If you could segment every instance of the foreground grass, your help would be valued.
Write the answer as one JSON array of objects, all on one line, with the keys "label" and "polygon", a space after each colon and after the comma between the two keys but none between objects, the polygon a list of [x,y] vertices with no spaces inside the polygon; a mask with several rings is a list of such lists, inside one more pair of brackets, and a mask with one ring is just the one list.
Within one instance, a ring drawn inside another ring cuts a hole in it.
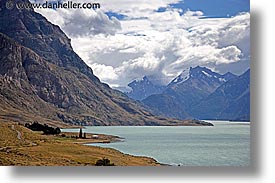
[{"label": "foreground grass", "polygon": [[[45,136],[40,133],[34,132],[20,125],[9,123],[4,123],[0,122],[0,165],[9,166],[7,165],[30,166],[77,166],[94,165],[98,159],[107,158],[117,166],[158,166],[159,164],[154,159],[145,157],[140,157],[124,154],[114,149],[80,145],[83,142],[72,138],[62,138],[59,136]],[[103,134],[102,140],[108,141],[112,138],[108,136],[105,140]]]}]

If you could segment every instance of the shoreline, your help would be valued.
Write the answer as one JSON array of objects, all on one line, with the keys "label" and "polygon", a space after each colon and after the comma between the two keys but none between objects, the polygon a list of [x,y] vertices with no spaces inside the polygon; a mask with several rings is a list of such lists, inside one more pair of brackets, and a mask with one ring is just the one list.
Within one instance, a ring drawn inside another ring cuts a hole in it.
[{"label": "shoreline", "polygon": [[[161,163],[151,157],[127,154],[120,151],[118,149],[106,147],[100,147],[92,144],[121,142],[125,139],[119,136],[94,133],[90,133],[82,132],[85,133],[85,138],[79,138],[79,132],[67,132],[61,131],[60,135],[43,135],[42,132],[36,132],[24,127],[23,123],[7,122],[0,122],[0,127],[5,126],[7,130],[11,130],[15,133],[17,137],[13,137],[19,141],[16,145],[6,146],[1,145],[1,140],[6,139],[0,135],[0,165],[34,166],[80,166],[95,165],[95,158],[101,158],[110,157],[111,162],[115,162],[115,165],[120,166],[175,166],[169,164]],[[67,126],[61,129],[75,129],[84,128],[86,127],[72,126]],[[209,126],[207,125],[200,125],[197,124],[193,125],[181,125],[184,126]],[[93,157],[84,161],[82,160],[91,156],[93,153]],[[78,156],[84,152],[83,156],[88,156],[84,158]],[[33,162],[32,159],[41,159],[37,162]],[[68,160],[64,160],[64,156],[68,156]],[[34,139],[27,139],[33,135]],[[16,159],[18,152],[20,157]],[[27,157],[32,160],[23,159]],[[19,133],[21,138],[17,138]],[[12,153],[7,155],[7,151]],[[35,154],[31,156],[30,152]],[[175,127],[179,125],[171,125]],[[12,143],[15,139],[11,139]],[[43,157],[37,157],[42,155],[43,153]],[[28,134],[26,139],[25,134]],[[48,156],[47,152],[51,153]],[[2,153],[5,153],[2,158]],[[211,124],[210,122],[205,124]],[[166,127],[172,127],[170,125]],[[56,155],[50,155],[58,153]]]},{"label": "shoreline", "polygon": [[[77,132],[62,132],[57,136],[59,137],[68,139],[66,140],[72,140],[73,142],[74,143],[79,144],[83,144],[83,145],[87,144],[100,143],[110,143],[121,142],[125,139],[124,138],[117,136],[105,134],[91,133],[86,133],[86,138],[80,138],[78,137],[79,133]],[[64,136],[65,134],[65,137]]]},{"label": "shoreline", "polygon": [[[112,143],[123,142],[123,141],[125,138],[117,136],[105,134],[89,133],[87,133],[88,136],[97,135],[99,136],[99,139],[76,139],[73,143],[79,144],[84,146],[88,146],[99,147],[105,149],[112,149],[120,152],[121,153],[131,156],[142,158],[147,158],[152,159],[157,163],[162,166],[173,166],[173,165],[162,163],[159,162],[152,157],[135,155],[130,154],[122,152],[120,150],[110,147],[102,147],[93,145],[94,144],[107,144]],[[74,136],[78,134],[77,132],[61,132],[61,134],[59,135],[65,134],[69,135],[73,135]],[[87,145],[90,144],[92,144],[91,145]]]},{"label": "shoreline", "polygon": [[[0,165],[32,166],[94,166],[96,161],[101,158],[108,158],[118,166],[183,166],[180,164],[168,164],[159,162],[155,159],[149,156],[143,155],[144,156],[135,155],[135,151],[132,151],[133,155],[122,152],[118,149],[106,145],[95,145],[98,143],[112,143],[124,141],[123,135],[125,133],[117,133],[112,130],[91,130],[96,133],[86,133],[86,138],[81,139],[77,137],[79,135],[78,130],[73,130],[74,132],[63,132],[58,135],[42,135],[42,132],[34,132],[17,123],[6,123],[0,122]],[[104,134],[99,134],[104,132],[110,134],[114,133],[123,137]],[[92,135],[97,135],[97,138],[91,139]],[[217,125],[217,127],[223,127],[223,125]],[[129,136],[125,135],[126,139]]]},{"label": "shoreline", "polygon": [[[105,149],[112,149],[120,152],[127,155],[142,158],[148,158],[152,159],[156,162],[161,166],[176,166],[178,165],[174,165],[158,162],[155,158],[151,157],[145,156],[134,155],[122,152],[119,150],[115,148],[109,147],[102,147],[94,145],[93,144],[106,144],[112,143],[123,142],[123,141],[125,138],[117,136],[104,134],[102,134],[86,133],[90,136],[95,135],[99,135],[100,139],[77,139],[75,140],[79,142],[72,142],[78,144],[85,146],[89,146],[98,147]],[[77,132],[62,132],[61,135],[63,134],[72,135],[74,136],[78,134]],[[104,139],[104,137],[110,138],[110,140]],[[89,144],[91,145],[88,145]]]},{"label": "shoreline", "polygon": [[[118,137],[104,134],[98,134],[99,139],[84,139],[70,138],[76,134],[66,134],[70,137],[65,138],[60,135],[43,135],[42,132],[35,132],[17,123],[12,123],[0,122],[0,165],[3,166],[95,166],[96,162],[101,159],[106,158],[116,166],[161,166],[161,164],[154,159],[149,157],[135,156],[123,153],[115,149],[83,145],[86,143],[111,143],[117,141]],[[20,138],[17,137],[20,132]]]}]

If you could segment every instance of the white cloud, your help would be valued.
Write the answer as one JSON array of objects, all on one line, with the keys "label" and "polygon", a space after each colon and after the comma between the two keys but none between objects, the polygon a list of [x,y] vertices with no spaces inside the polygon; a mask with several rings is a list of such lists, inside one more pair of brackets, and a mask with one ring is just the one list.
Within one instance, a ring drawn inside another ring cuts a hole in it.
[{"label": "white cloud", "polygon": [[115,12],[121,14],[127,15],[130,18],[135,18],[146,17],[151,14],[155,11],[159,9],[161,7],[169,7],[169,4],[174,4],[180,2],[180,0],[154,0],[152,1],[146,0],[102,0],[100,2],[104,11],[108,11]]},{"label": "white cloud", "polygon": [[113,80],[118,79],[118,76],[115,71],[113,67],[112,66],[108,66],[101,64],[100,64],[95,63],[90,66],[94,69],[94,72],[96,72],[98,77],[99,77],[103,80]]},{"label": "white cloud", "polygon": [[[182,10],[170,8],[168,4],[177,2],[179,1],[173,0],[138,1],[126,0],[113,1],[109,0],[102,0],[101,4],[103,8],[100,12],[91,10],[89,12],[76,10],[72,11],[61,10],[57,11],[53,10],[43,10],[42,14],[46,16],[49,20],[59,25],[71,37],[73,47],[75,50],[94,71],[94,72],[102,81],[106,82],[112,86],[125,86],[134,79],[141,78],[145,75],[150,75],[160,82],[169,82],[187,67],[200,65],[209,67],[215,70],[224,72],[229,71],[239,73],[249,64],[250,54],[250,34],[250,14],[246,13],[234,17],[226,18],[205,18],[202,11],[188,11],[182,14]],[[118,21],[116,18],[110,19],[101,11],[110,11],[123,14],[128,16],[126,19]],[[163,12],[155,12],[159,7],[167,7],[167,10]]]},{"label": "white cloud", "polygon": [[73,37],[80,36],[89,36],[97,34],[115,34],[115,32],[121,28],[120,22],[115,18],[113,17],[109,20],[108,16],[101,11],[97,11],[87,10],[88,9],[80,11],[76,11],[70,15],[64,17],[65,21],[62,27],[69,35]]},{"label": "white cloud", "polygon": [[119,21],[115,17],[109,18],[105,13],[100,10],[86,9],[56,9],[58,10],[50,9],[36,9],[36,11],[44,15],[51,22],[55,24],[60,26],[62,30],[68,34],[71,38],[77,37],[92,36],[98,34],[106,34],[104,35],[114,34],[121,29],[121,25]]}]

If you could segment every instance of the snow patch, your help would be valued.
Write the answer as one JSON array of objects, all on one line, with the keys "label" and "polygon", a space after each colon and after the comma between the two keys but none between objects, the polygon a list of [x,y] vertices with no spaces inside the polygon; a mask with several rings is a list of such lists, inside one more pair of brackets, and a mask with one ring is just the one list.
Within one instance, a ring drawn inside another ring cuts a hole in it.
[{"label": "snow patch", "polygon": [[222,82],[226,82],[226,79],[222,78],[219,78],[219,81]]},{"label": "snow patch", "polygon": [[212,77],[213,76],[204,71],[201,72],[208,77]]},{"label": "snow patch", "polygon": [[177,77],[171,82],[173,83],[178,83],[176,84],[181,83],[189,79],[190,75],[190,68],[188,69],[183,70],[183,72]]}]

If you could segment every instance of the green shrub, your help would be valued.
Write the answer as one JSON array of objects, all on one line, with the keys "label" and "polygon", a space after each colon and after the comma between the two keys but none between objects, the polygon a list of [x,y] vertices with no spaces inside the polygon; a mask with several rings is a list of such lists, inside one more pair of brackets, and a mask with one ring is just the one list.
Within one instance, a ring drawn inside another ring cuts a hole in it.
[{"label": "green shrub", "polygon": [[114,163],[111,163],[109,159],[105,158],[104,158],[97,160],[95,166],[114,166]]}]

